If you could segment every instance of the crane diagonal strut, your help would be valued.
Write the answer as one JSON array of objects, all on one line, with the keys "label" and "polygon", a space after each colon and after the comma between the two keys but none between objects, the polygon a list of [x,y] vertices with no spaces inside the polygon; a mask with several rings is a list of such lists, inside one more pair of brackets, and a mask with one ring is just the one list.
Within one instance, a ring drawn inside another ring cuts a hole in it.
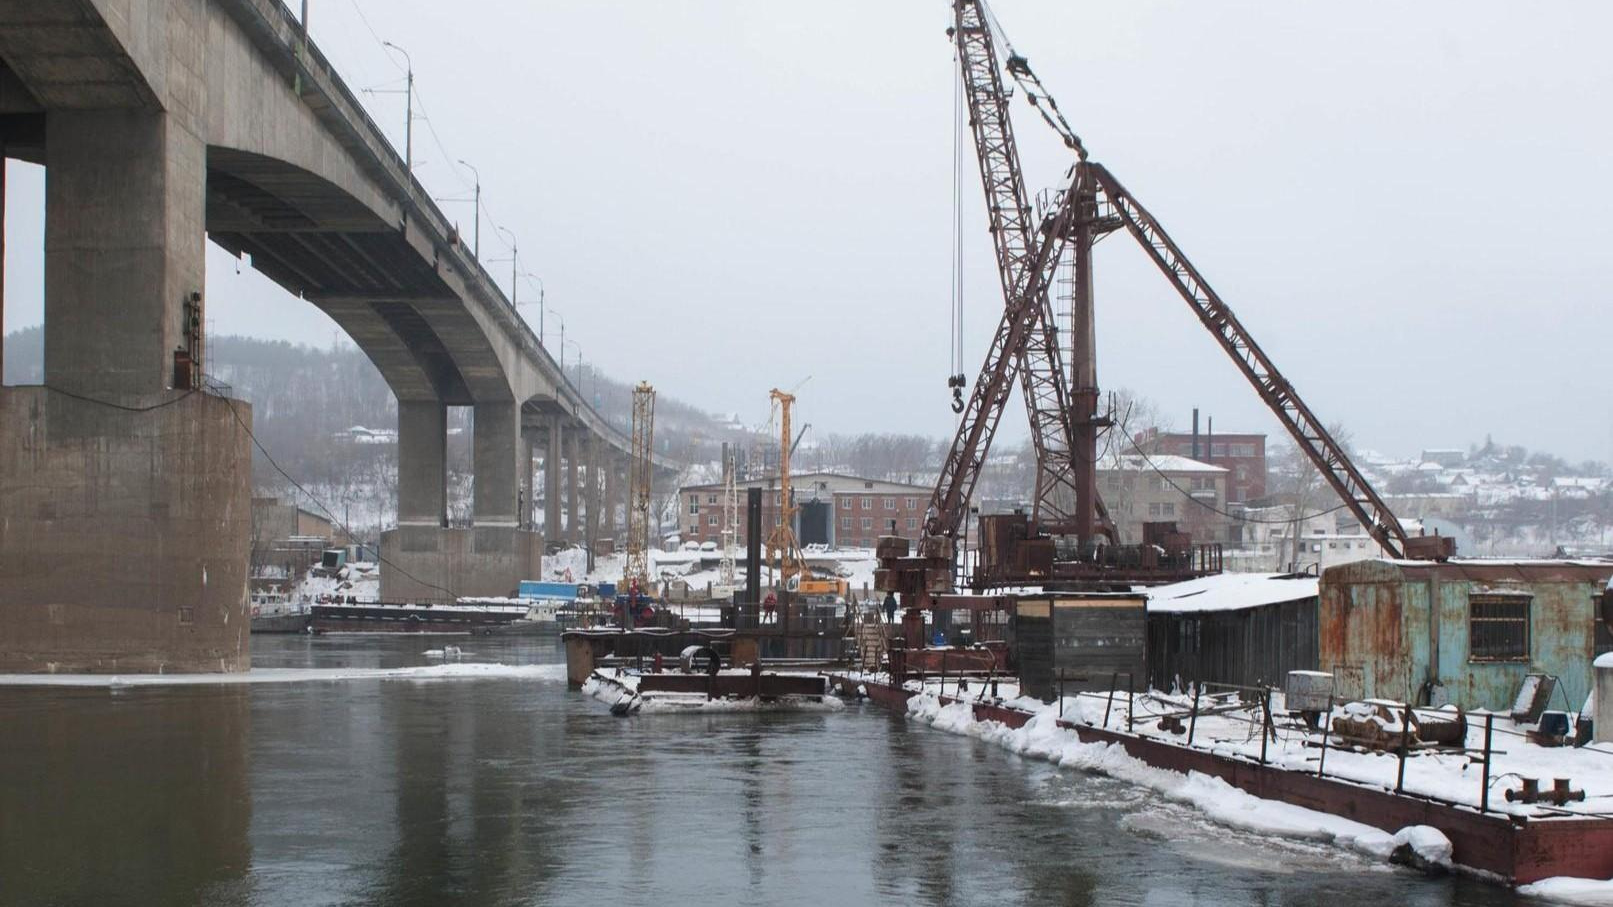
[{"label": "crane diagonal strut", "polygon": [[1303,401],[1233,313],[1157,221],[1102,165],[1092,164],[1093,171],[1115,213],[1242,372],[1308,458],[1361,523],[1392,557],[1403,557],[1407,537],[1403,527],[1318,418]]}]

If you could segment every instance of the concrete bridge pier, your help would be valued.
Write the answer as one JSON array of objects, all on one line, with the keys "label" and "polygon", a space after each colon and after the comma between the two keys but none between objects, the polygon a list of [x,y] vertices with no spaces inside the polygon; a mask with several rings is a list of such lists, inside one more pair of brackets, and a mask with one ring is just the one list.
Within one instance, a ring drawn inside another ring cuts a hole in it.
[{"label": "concrete bridge pier", "polygon": [[398,523],[400,527],[425,527],[442,528],[447,526],[446,406],[438,401],[411,402],[400,401],[398,405],[398,437],[399,467],[398,490]]},{"label": "concrete bridge pier", "polygon": [[462,597],[509,596],[515,592],[521,580],[541,576],[542,537],[522,527],[523,472],[530,474],[530,448],[520,433],[520,404],[510,399],[475,404],[473,424],[473,482],[472,527],[446,526],[445,489],[446,409],[441,403],[399,404],[399,528],[382,533],[381,598],[385,601],[448,601]]},{"label": "concrete bridge pier", "polygon": [[545,489],[545,503],[544,534],[551,541],[563,541],[561,475],[563,432],[560,416],[551,416],[546,431],[546,446],[543,464]]},{"label": "concrete bridge pier", "polygon": [[[206,366],[202,344],[206,150],[194,123],[144,99],[120,109],[52,109],[46,118],[45,386],[0,388],[0,626],[0,671],[51,672],[236,671],[248,667],[247,570],[250,528],[250,406],[188,389],[195,372],[186,368],[175,390],[175,350]],[[196,53],[171,47],[168,92],[194,102]]]},{"label": "concrete bridge pier", "polygon": [[574,433],[568,437],[566,448],[567,521],[565,537],[566,541],[574,543],[583,541],[579,510],[581,501],[579,481],[579,472],[581,445],[581,438]]}]

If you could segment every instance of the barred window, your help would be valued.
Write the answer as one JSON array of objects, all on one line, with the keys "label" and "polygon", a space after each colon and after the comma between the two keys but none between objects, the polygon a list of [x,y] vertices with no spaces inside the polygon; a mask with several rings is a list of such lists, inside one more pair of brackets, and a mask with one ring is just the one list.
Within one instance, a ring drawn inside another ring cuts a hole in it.
[{"label": "barred window", "polygon": [[1505,661],[1528,662],[1530,655],[1530,615],[1532,596],[1526,594],[1504,593],[1469,594],[1470,626],[1470,643],[1469,660],[1475,662],[1492,662]]}]

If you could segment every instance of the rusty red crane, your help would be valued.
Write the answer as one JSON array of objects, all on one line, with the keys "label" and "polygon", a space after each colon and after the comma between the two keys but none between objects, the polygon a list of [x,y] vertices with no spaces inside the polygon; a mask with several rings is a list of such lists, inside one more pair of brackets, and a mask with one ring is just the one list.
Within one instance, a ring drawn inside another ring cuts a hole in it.
[{"label": "rusty red crane", "polygon": [[[954,0],[954,23],[949,32],[955,44],[1005,301],[1004,311],[933,492],[917,557],[907,557],[906,545],[883,545],[880,587],[912,596],[919,607],[953,589],[955,553],[968,506],[1016,378],[1025,399],[1038,466],[1029,530],[1036,538],[1075,537],[1077,557],[1102,568],[1092,543],[1099,534],[1115,537],[1094,482],[1099,436],[1109,423],[1098,411],[1092,307],[1091,251],[1097,237],[1123,227],[1140,245],[1237,366],[1304,453],[1367,531],[1393,556],[1446,556],[1449,540],[1409,538],[1397,518],[1231,310],[1155,219],[1105,167],[1089,160],[1087,149],[1029,66],[993,29],[984,0]],[[1007,49],[1006,70],[1077,159],[1055,204],[1033,225],[998,60],[997,41]],[[1069,373],[1065,372],[1048,294],[1058,265],[1067,253],[1073,261],[1074,280]],[[1027,579],[1059,577],[1053,570]]]}]

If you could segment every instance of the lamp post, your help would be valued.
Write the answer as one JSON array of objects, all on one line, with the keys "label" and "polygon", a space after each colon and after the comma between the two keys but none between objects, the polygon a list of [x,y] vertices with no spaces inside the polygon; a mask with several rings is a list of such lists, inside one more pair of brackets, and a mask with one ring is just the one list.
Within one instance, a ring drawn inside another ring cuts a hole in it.
[{"label": "lamp post", "polygon": [[383,45],[399,52],[405,57],[406,63],[406,131],[406,170],[412,174],[412,125],[413,119],[412,106],[414,78],[412,67],[412,59],[405,49],[389,41],[383,41]]},{"label": "lamp post", "polygon": [[556,315],[560,322],[560,366],[563,375],[564,372],[564,353],[566,340],[565,339],[565,323],[563,318],[558,312],[551,309],[550,312]]},{"label": "lamp post", "polygon": [[544,319],[543,314],[545,306],[545,286],[541,277],[530,272],[522,272],[520,276],[536,281],[539,294],[538,301],[534,303],[528,303],[524,305],[536,305],[539,310],[540,321],[539,326],[539,342],[541,347],[544,342],[543,332],[544,328]]},{"label": "lamp post", "polygon": [[511,289],[511,301],[513,307],[516,303],[518,292],[517,288],[518,270],[518,250],[515,234],[503,227],[495,224],[495,230],[508,237],[511,249],[511,264],[512,268]]},{"label": "lamp post", "polygon": [[571,340],[571,345],[576,352],[576,386],[580,394],[582,391],[582,350],[579,343]]},{"label": "lamp post", "polygon": [[472,170],[475,182],[474,187],[473,200],[475,223],[473,237],[473,256],[479,259],[480,205],[480,188],[479,169],[460,158],[458,163]]}]

